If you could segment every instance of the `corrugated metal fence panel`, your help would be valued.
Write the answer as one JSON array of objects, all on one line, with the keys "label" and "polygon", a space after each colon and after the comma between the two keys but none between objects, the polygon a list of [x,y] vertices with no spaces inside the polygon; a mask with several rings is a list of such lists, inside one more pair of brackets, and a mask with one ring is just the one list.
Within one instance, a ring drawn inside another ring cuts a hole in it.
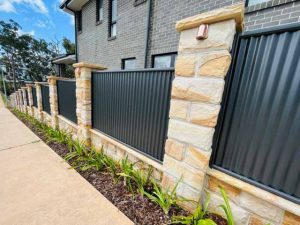
[{"label": "corrugated metal fence panel", "polygon": [[101,72],[93,73],[92,80],[93,92],[92,96],[93,106],[92,112],[93,120],[93,128],[98,130],[128,145],[158,161],[163,161],[164,148],[167,132],[171,84],[174,70],[143,70],[141,71],[129,71]]},{"label": "corrugated metal fence panel", "polygon": [[71,121],[75,123],[77,123],[76,109],[76,84],[75,80],[58,80],[57,83],[58,98],[59,114],[63,116]]},{"label": "corrugated metal fence panel", "polygon": [[36,88],[34,87],[32,87],[32,92],[33,102],[33,106],[37,107],[37,99]]},{"label": "corrugated metal fence panel", "polygon": [[41,85],[42,99],[42,101],[43,111],[48,112],[46,113],[51,114],[50,105],[49,87],[48,85]]},{"label": "corrugated metal fence panel", "polygon": [[214,160],[214,166],[225,171],[229,172],[256,185],[300,204],[300,95],[300,30],[278,32],[280,33],[241,36],[239,40],[239,46],[233,71],[230,75],[231,79],[229,83],[230,87],[225,100],[225,109],[218,137],[215,143],[216,149]]}]

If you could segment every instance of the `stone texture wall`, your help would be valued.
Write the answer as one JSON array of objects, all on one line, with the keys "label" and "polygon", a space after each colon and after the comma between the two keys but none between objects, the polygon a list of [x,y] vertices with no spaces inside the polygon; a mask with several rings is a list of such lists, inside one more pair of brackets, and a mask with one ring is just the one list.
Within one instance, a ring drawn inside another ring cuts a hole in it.
[{"label": "stone texture wall", "polygon": [[31,84],[27,84],[26,87],[27,87],[28,99],[28,113],[32,116],[34,116],[33,107],[33,101],[32,90],[32,86]]},{"label": "stone texture wall", "polygon": [[[194,200],[199,201],[204,183],[205,174],[208,167],[211,150],[214,128],[216,124],[225,83],[224,79],[231,62],[231,57],[230,52],[236,30],[237,23],[242,17],[243,7],[240,5],[236,7],[228,7],[228,15],[233,15],[235,11],[240,11],[239,18],[235,18],[230,16],[224,21],[223,10],[217,10],[210,13],[199,15],[199,23],[205,23],[206,18],[215,20],[209,26],[208,38],[204,40],[197,40],[195,36],[199,27],[196,25],[189,29],[183,27],[190,27],[189,22],[197,21],[197,18],[186,19],[176,24],[178,28],[183,29],[180,34],[178,50],[178,56],[175,68],[175,78],[172,85],[170,115],[169,127],[163,164],[164,168],[164,175],[162,184],[166,188],[173,185],[182,178],[178,188],[178,195],[182,197]],[[192,203],[188,202],[184,204],[189,210],[194,208]]]},{"label": "stone texture wall", "polygon": [[49,88],[50,105],[51,115],[51,127],[55,129],[58,128],[58,104],[57,87],[57,77],[53,76],[49,76],[48,78]]},{"label": "stone texture wall", "polygon": [[78,130],[77,124],[75,124],[72,122],[68,120],[62,116],[58,115],[57,117],[58,119],[58,127],[60,130],[64,130],[72,134],[74,140],[75,139],[77,138],[77,134]]},{"label": "stone texture wall", "polygon": [[37,103],[37,113],[35,113],[35,116],[37,116],[36,118],[42,121],[43,121],[43,117],[42,110],[43,112],[42,100],[41,85],[39,82],[35,82],[36,89]]}]

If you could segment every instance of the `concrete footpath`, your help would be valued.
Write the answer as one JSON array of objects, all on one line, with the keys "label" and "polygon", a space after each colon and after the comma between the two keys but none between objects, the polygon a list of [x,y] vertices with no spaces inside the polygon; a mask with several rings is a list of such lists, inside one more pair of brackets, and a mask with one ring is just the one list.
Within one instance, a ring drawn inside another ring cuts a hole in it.
[{"label": "concrete footpath", "polygon": [[4,106],[0,96],[0,225],[7,225],[99,225],[130,225],[134,223],[131,221],[73,169],[69,169],[69,165],[65,162],[12,114]]}]

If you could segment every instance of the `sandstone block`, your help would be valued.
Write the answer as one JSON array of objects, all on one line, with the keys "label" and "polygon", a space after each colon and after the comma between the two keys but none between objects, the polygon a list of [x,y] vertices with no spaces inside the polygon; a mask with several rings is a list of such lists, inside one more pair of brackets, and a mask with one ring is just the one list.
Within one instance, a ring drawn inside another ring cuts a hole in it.
[{"label": "sandstone block", "polygon": [[200,104],[193,104],[191,105],[190,120],[192,123],[210,127],[215,127],[217,123],[218,116],[220,109],[220,105],[214,105],[204,104],[198,103]]},{"label": "sandstone block", "polygon": [[300,224],[300,216],[298,216],[288,212],[285,212],[284,216],[283,225],[293,225]]},{"label": "sandstone block", "polygon": [[231,56],[228,51],[223,51],[219,52],[216,52],[208,54],[205,54],[201,55],[200,63],[198,73],[198,75],[203,76],[208,76],[225,77],[228,71],[229,67],[231,63]]},{"label": "sandstone block", "polygon": [[217,179],[217,178],[210,176],[208,176],[208,182],[207,186],[209,190],[213,192],[220,193],[219,185],[220,186],[222,186],[226,192],[227,196],[232,200],[235,202],[238,202],[238,196],[240,195],[241,191],[241,190],[231,185]]},{"label": "sandstone block", "polygon": [[252,215],[249,220],[249,221],[248,225],[268,225],[266,224],[271,225],[275,225],[275,224],[270,222],[270,221],[265,220],[262,218],[255,216]]},{"label": "sandstone block", "polygon": [[182,177],[182,182],[187,184],[192,187],[196,189],[200,189],[198,188],[202,186],[205,174],[201,171],[200,171],[188,166],[187,164],[183,163],[172,158],[167,155],[165,155],[164,160],[164,169],[166,173],[170,174],[175,177],[178,178]]},{"label": "sandstone block", "polygon": [[179,52],[191,53],[192,52],[219,50],[221,49],[230,51],[231,50],[234,37],[236,30],[236,25],[234,19],[229,20],[209,25],[208,38],[203,40],[196,40],[196,36],[198,28],[191,29],[182,31],[180,36],[179,47]]},{"label": "sandstone block", "polygon": [[176,139],[176,140],[191,144],[202,149],[208,152],[211,148],[213,135],[214,133],[214,129],[212,128],[204,127],[195,125],[180,121],[177,121],[173,119],[170,119],[169,124],[168,137]]},{"label": "sandstone block", "polygon": [[265,201],[243,191],[240,195],[239,200],[241,206],[246,209],[266,219],[273,220],[271,221],[279,222],[282,220],[283,216],[283,210]]},{"label": "sandstone block", "polygon": [[173,158],[180,161],[184,158],[184,152],[185,148],[184,144],[171,139],[167,139],[165,148],[166,154],[167,154]]},{"label": "sandstone block", "polygon": [[184,159],[184,162],[193,167],[196,169],[199,169],[205,172],[208,166],[211,153],[209,152],[203,151],[194,147],[191,146],[190,145],[186,151],[186,155]]},{"label": "sandstone block", "polygon": [[[229,199],[229,202],[232,212],[235,225],[246,225],[250,217],[250,213],[245,210],[231,201]],[[215,212],[221,215],[225,218],[226,218],[224,211],[218,206],[225,203],[222,197],[214,193],[209,192],[211,197],[211,200],[208,208],[209,210],[210,211]],[[204,199],[201,201],[204,202],[206,197],[204,195]]]},{"label": "sandstone block", "polygon": [[190,103],[189,102],[173,99],[172,98],[170,108],[170,112],[169,114],[171,118],[173,118],[186,119]]},{"label": "sandstone block", "polygon": [[188,76],[186,77],[194,76],[195,74],[195,67],[197,59],[196,55],[192,54],[193,55],[179,55],[176,61],[175,71],[175,75],[180,76]]},{"label": "sandstone block", "polygon": [[224,87],[224,83],[225,83],[223,79],[214,79],[205,77],[197,78],[182,78],[176,77],[173,82],[172,89],[172,97],[175,98],[201,102],[220,103],[222,96]]}]

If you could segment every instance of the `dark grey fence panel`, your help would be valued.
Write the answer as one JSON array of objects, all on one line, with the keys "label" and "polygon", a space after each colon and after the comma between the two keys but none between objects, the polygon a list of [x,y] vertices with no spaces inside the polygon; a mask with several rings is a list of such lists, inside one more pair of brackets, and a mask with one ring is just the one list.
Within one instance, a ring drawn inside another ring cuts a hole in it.
[{"label": "dark grey fence panel", "polygon": [[33,102],[33,106],[37,107],[37,98],[36,87],[32,87],[32,94]]},{"label": "dark grey fence panel", "polygon": [[48,85],[41,85],[42,99],[42,101],[43,111],[48,112],[46,113],[51,114],[50,105],[49,87]]},{"label": "dark grey fence panel", "polygon": [[94,128],[114,138],[159,161],[163,161],[164,148],[167,132],[171,84],[173,76],[173,70],[143,70],[139,71],[126,71],[104,72],[92,73],[92,119]]},{"label": "dark grey fence panel", "polygon": [[58,102],[59,114],[63,116],[71,121],[75,123],[77,123],[76,109],[76,84],[75,80],[58,80],[57,83],[58,98]]},{"label": "dark grey fence panel", "polygon": [[238,49],[235,55],[234,67],[228,78],[223,110],[221,115],[214,145],[215,150],[213,160],[214,167],[230,174],[295,202],[300,203],[300,115],[300,33],[299,29],[280,30],[266,33],[255,33],[241,36],[238,42]]}]

